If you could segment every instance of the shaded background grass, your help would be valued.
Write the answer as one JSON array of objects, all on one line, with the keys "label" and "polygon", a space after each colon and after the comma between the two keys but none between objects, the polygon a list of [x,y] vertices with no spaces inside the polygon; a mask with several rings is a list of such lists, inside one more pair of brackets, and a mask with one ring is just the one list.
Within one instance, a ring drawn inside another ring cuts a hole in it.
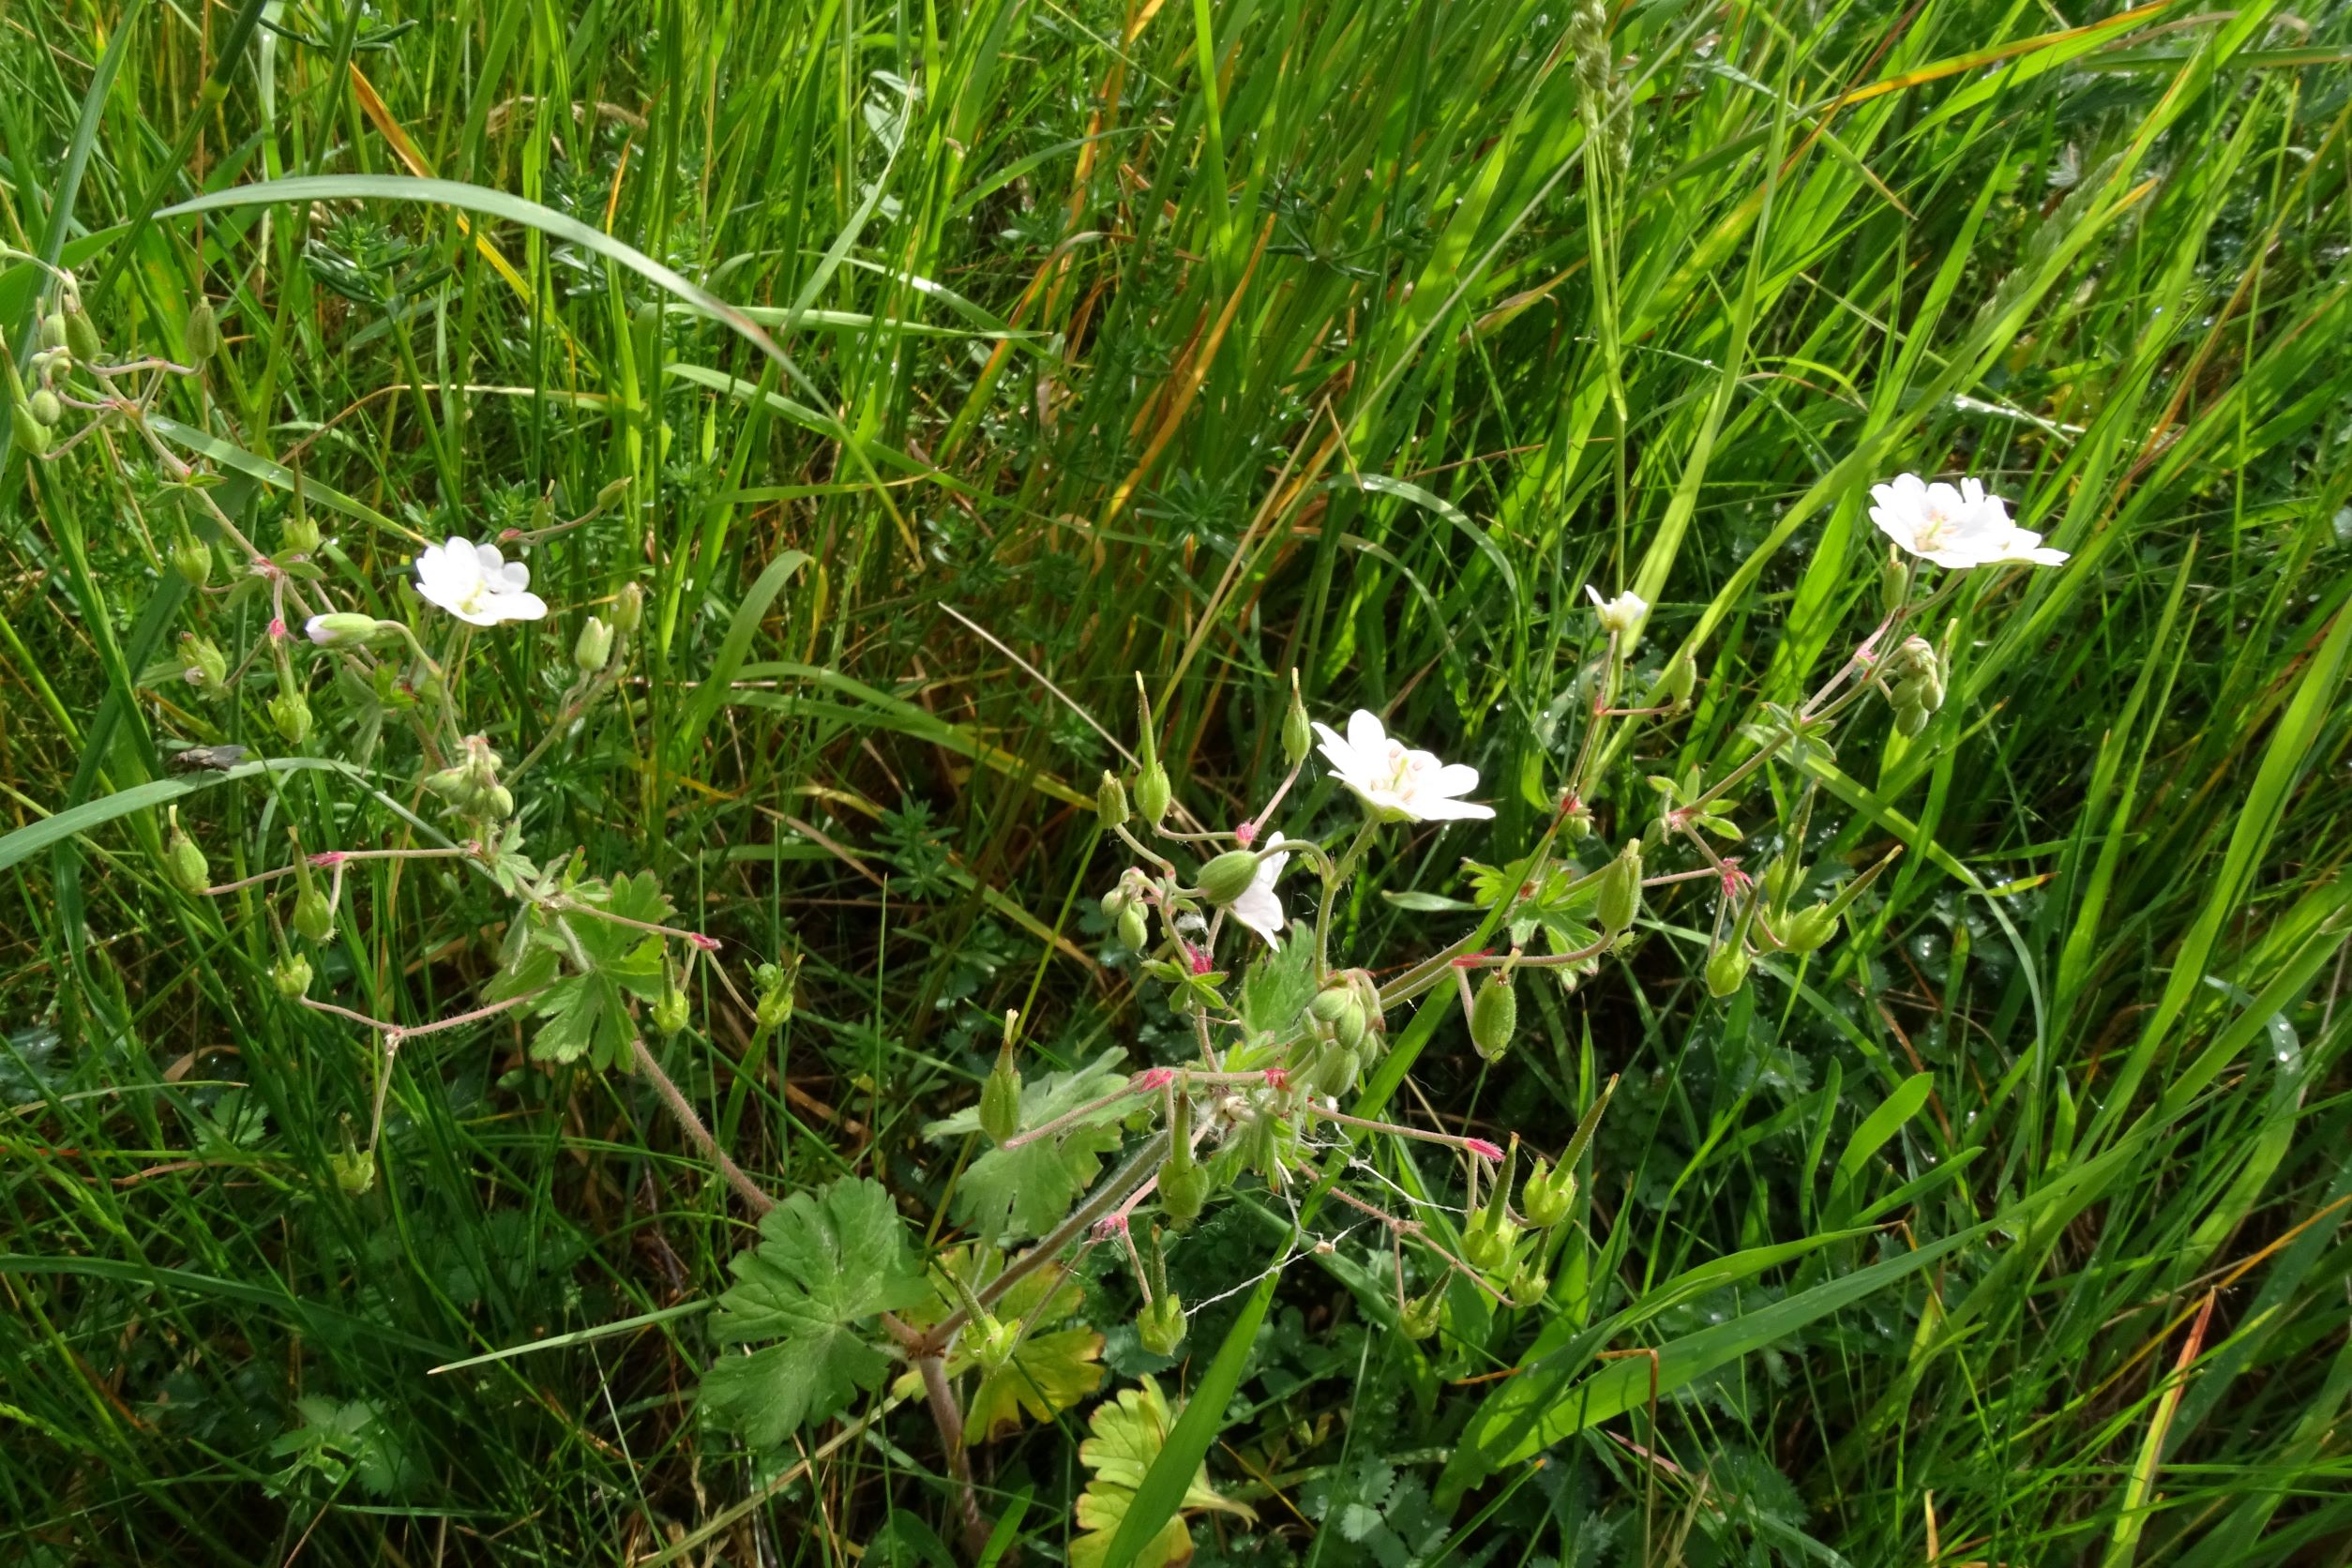
[{"label": "shaded background grass", "polygon": [[[1455,865],[1529,841],[1572,746],[1588,580],[1656,600],[1645,667],[1688,642],[1709,684],[1680,752],[1622,759],[1605,817],[1638,822],[1645,774],[1733,755],[1753,701],[1802,692],[1874,615],[1864,487],[1897,468],[1979,473],[2074,560],[1963,593],[1953,701],[1907,749],[1865,718],[1840,741],[1833,854],[1910,845],[1852,942],[1721,1008],[1687,983],[1705,908],[1667,902],[1645,947],[1572,996],[1544,989],[1511,1064],[1485,1077],[1450,1024],[1416,1076],[1433,1107],[1543,1141],[1621,1073],[1591,1171],[1606,1299],[1881,1201],[1898,1229],[1660,1319],[1660,1340],[1978,1223],[2103,1152],[2216,1041],[2215,1070],[2047,1225],[1985,1240],[1441,1511],[1426,1488],[1512,1334],[1457,1335],[1426,1357],[1375,1331],[1340,1280],[1296,1272],[1212,1464],[1267,1526],[1202,1549],[1263,1561],[2344,1561],[2346,1106],[2337,996],[2346,836],[2348,22],[2278,7],[1636,4],[1610,13],[1608,86],[1580,78],[1576,17],[1533,5],[653,4],[187,8],[36,0],[0,25],[0,239],[75,265],[109,344],[171,350],[199,287],[220,308],[229,350],[158,412],[250,455],[230,496],[268,537],[297,466],[334,537],[332,588],[378,608],[418,539],[572,515],[618,477],[631,503],[533,556],[564,630],[632,578],[653,595],[634,695],[556,751],[526,806],[535,848],[646,867],[735,954],[805,953],[799,1016],[761,1056],[722,992],[670,1058],[744,1162],[780,1184],[867,1169],[928,1219],[958,1163],[918,1127],[969,1096],[1003,1007],[1029,1009],[1047,1057],[1171,1048],[1091,905],[1114,872],[1083,804],[1144,671],[1201,814],[1237,817],[1276,776],[1270,731],[1294,666],[1319,713],[1362,704],[1481,769],[1502,816],[1489,834],[1418,837],[1340,916],[1354,952],[1395,963],[1437,940],[1380,890],[1461,894]],[[323,1175],[373,1091],[369,1054],[268,993],[265,921],[169,893],[142,822],[12,867],[3,897],[0,1513],[37,1561],[641,1559],[753,1492],[763,1470],[694,1419],[699,1318],[437,1378],[432,1364],[702,1299],[743,1235],[641,1085],[531,1069],[505,1026],[417,1041],[395,1073],[382,1184],[353,1199]],[[260,626],[180,603],[152,463],[123,443],[8,477],[1,760],[13,826],[159,773],[164,740],[263,740],[233,717],[132,681],[191,613],[246,641]],[[701,1545],[735,1561],[939,1559],[936,1441],[910,1410]],[[434,1018],[490,972],[492,910],[430,876],[366,876],[324,980],[381,1017]],[[154,219],[200,191],[312,173],[428,173],[518,194],[605,232],[760,314],[799,375],[584,247],[426,205],[340,200]],[[290,822],[314,845],[355,842],[347,788],[306,775],[188,805],[223,876],[264,866]],[[568,676],[561,637],[480,644],[463,694],[473,722],[522,750]],[[1026,1493],[1025,1549],[1060,1555],[1078,1420],[982,1452],[992,1509]],[[1179,1256],[1192,1300],[1249,1277],[1280,1240],[1238,1211]],[[813,557],[769,602],[723,705],[691,703],[761,569],[789,549]],[[1897,1083],[1926,1070],[1934,1098],[1840,1195],[1823,1168]],[[0,272],[0,320],[22,354],[36,274]],[[1119,1374],[1161,1367],[1112,1329]],[[1317,780],[1301,827],[1345,816]]]}]

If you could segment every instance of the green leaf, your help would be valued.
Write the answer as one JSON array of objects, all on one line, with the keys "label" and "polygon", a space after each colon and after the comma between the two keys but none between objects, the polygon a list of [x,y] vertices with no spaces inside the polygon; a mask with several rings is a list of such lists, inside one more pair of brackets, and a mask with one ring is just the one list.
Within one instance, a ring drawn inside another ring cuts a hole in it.
[{"label": "green leaf", "polygon": [[[1116,1103],[1062,1131],[1012,1149],[993,1147],[974,1160],[956,1186],[955,1213],[983,1239],[999,1242],[1042,1235],[1059,1222],[1100,1171],[1103,1156],[1119,1146],[1123,1138],[1115,1121],[1131,1107]],[[1023,1086],[1021,1124],[1027,1129],[1041,1126],[1110,1093],[1122,1078],[1115,1066],[1125,1054],[1115,1047],[1078,1071],[1052,1073]],[[938,1140],[979,1131],[977,1105],[926,1126],[926,1136]]]},{"label": "green leaf", "polygon": [[878,1314],[923,1302],[931,1292],[908,1245],[903,1225],[885,1189],[868,1178],[843,1178],[814,1194],[797,1191],[761,1219],[761,1245],[731,1261],[736,1282],[720,1297],[714,1333],[723,1341],[776,1340],[747,1356],[722,1355],[705,1374],[701,1391],[710,1410],[754,1448],[774,1448],[798,1427],[837,1415],[859,1393],[879,1387],[892,1363],[865,1334]]},{"label": "green leaf", "polygon": [[8,869],[34,853],[139,809],[162,805],[219,784],[269,773],[322,768],[358,776],[347,764],[330,759],[285,758],[249,762],[228,771],[192,778],[162,779],[145,783],[71,807],[0,837],[0,870]]},{"label": "green leaf", "polygon": [[[1069,1549],[1070,1568],[1104,1568],[1114,1542],[1123,1543],[1138,1489],[1164,1455],[1171,1427],[1171,1413],[1155,1381],[1148,1376],[1136,1387],[1097,1407],[1088,1422],[1093,1436],[1079,1445],[1079,1463],[1094,1472],[1077,1503],[1077,1520],[1086,1532],[1073,1540]],[[1215,1510],[1255,1521],[1255,1510],[1223,1498],[1210,1484],[1205,1464],[1200,1464],[1185,1485],[1179,1503],[1141,1545],[1119,1560],[1144,1568],[1164,1568],[1187,1560],[1193,1548],[1184,1511]]]},{"label": "green leaf", "polygon": [[1833,1228],[1843,1223],[1851,1207],[1854,1186],[1868,1160],[1918,1112],[1933,1091],[1934,1074],[1922,1071],[1903,1081],[1858,1127],[1837,1163],[1832,1179],[1831,1195],[1824,1208],[1825,1225]]},{"label": "green leaf", "polygon": [[1244,973],[1238,1008],[1244,1027],[1251,1034],[1280,1035],[1293,1027],[1313,997],[1313,928],[1301,924],[1293,928],[1289,942],[1279,950],[1256,959]]}]

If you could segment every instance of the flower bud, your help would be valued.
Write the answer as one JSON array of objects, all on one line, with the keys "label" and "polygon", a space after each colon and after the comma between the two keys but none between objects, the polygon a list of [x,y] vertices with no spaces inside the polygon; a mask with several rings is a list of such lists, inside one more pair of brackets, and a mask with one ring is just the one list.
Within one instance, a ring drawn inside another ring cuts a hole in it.
[{"label": "flower bud", "polygon": [[1123,825],[1129,820],[1130,810],[1125,789],[1116,776],[1106,769],[1101,776],[1096,801],[1099,820],[1104,829],[1108,832]]},{"label": "flower bud", "polygon": [[28,401],[20,395],[10,400],[11,433],[15,444],[36,457],[48,451],[52,440],[52,429],[36,417]]},{"label": "flower bud", "polygon": [[675,986],[670,986],[651,1005],[651,1018],[656,1031],[665,1039],[675,1035],[686,1027],[690,1012],[689,1000],[685,992]]},{"label": "flower bud", "polygon": [[1623,852],[1602,872],[1597,893],[1596,915],[1603,931],[1613,939],[1631,927],[1639,911],[1641,900],[1642,859],[1639,839],[1628,840]]},{"label": "flower bud", "polygon": [[65,319],[62,313],[51,312],[40,316],[38,328],[38,344],[42,350],[52,351],[68,348],[68,336]]},{"label": "flower bud", "polygon": [[1229,905],[1246,892],[1257,875],[1259,863],[1257,853],[1246,850],[1235,850],[1221,854],[1209,861],[1200,870],[1198,881],[1200,893],[1212,905]]},{"label": "flower bud", "polygon": [[1399,1331],[1408,1340],[1418,1341],[1427,1339],[1436,1333],[1440,1325],[1443,1303],[1444,1281],[1440,1281],[1424,1295],[1408,1302],[1399,1315]]},{"label": "flower bud", "polygon": [[1334,1041],[1319,1045],[1305,1076],[1307,1087],[1316,1096],[1336,1098],[1353,1092],[1361,1070],[1361,1059],[1354,1050]]},{"label": "flower bud", "polygon": [[46,386],[34,391],[27,400],[27,406],[34,419],[43,426],[53,429],[63,417],[63,404],[55,392]]},{"label": "flower bud", "polygon": [[1921,703],[1897,704],[1894,710],[1894,727],[1905,738],[1915,738],[1926,728],[1932,716],[1930,710]]},{"label": "flower bud", "polygon": [[165,868],[172,882],[183,891],[191,894],[199,894],[209,885],[209,871],[206,858],[195,841],[179,827],[174,814],[164,852]]},{"label": "flower bud", "polygon": [[625,583],[614,596],[611,609],[610,622],[617,636],[625,639],[635,634],[641,623],[645,595],[641,585],[633,581]]},{"label": "flower bud", "polygon": [[1317,991],[1309,1003],[1309,1013],[1319,1021],[1335,1024],[1343,1012],[1354,999],[1353,984],[1342,976],[1334,976]]},{"label": "flower bud", "polygon": [[1550,1229],[1565,1219],[1573,1207],[1577,1184],[1573,1170],[1564,1167],[1555,1172],[1541,1156],[1534,1163],[1522,1187],[1519,1206],[1527,1221],[1538,1229]]},{"label": "flower bud", "polygon": [[326,895],[313,885],[306,885],[297,893],[290,923],[298,933],[314,944],[324,944],[331,939],[334,929],[333,911]]},{"label": "flower bud", "polygon": [[103,346],[95,324],[77,300],[68,301],[64,316],[67,346],[76,361],[85,364],[95,362],[103,355]]},{"label": "flower bud", "polygon": [[1686,650],[1677,654],[1661,671],[1650,693],[1649,706],[1670,705],[1679,706],[1688,702],[1696,691],[1696,663],[1690,653]]},{"label": "flower bud", "polygon": [[201,366],[211,358],[221,348],[221,339],[215,311],[209,301],[200,296],[189,310],[185,328],[185,349],[191,365]]},{"label": "flower bud", "polygon": [[594,500],[593,509],[598,511],[608,508],[624,496],[629,489],[633,481],[630,475],[622,475],[601,487]]},{"label": "flower bud", "polygon": [[1705,968],[1705,979],[1711,996],[1719,999],[1728,998],[1739,990],[1744,983],[1752,961],[1743,944],[1735,941],[1717,947],[1708,957]]},{"label": "flower bud", "polygon": [[1814,952],[1834,938],[1839,928],[1841,917],[1827,903],[1820,903],[1796,912],[1788,916],[1778,932],[1780,945],[1788,952],[1802,955]]},{"label": "flower bud", "polygon": [[379,621],[373,617],[358,613],[334,612],[311,617],[305,625],[305,635],[316,645],[325,648],[343,648],[364,646],[398,633],[398,624]]},{"label": "flower bud", "polygon": [[313,719],[307,699],[300,690],[288,689],[268,700],[266,710],[273,725],[289,746],[300,746],[311,731]]},{"label": "flower bud", "polygon": [[1881,565],[1879,584],[1882,611],[1888,617],[1895,614],[1907,600],[1911,582],[1911,569],[1898,550],[1891,549],[1888,557]]},{"label": "flower bud", "polygon": [[1120,940],[1131,952],[1141,953],[1148,948],[1150,941],[1149,924],[1145,911],[1139,903],[1129,902],[1123,909],[1117,919],[1117,929]]},{"label": "flower bud", "polygon": [[1171,1356],[1183,1342],[1187,1326],[1180,1297],[1164,1289],[1139,1310],[1137,1320],[1138,1337],[1144,1349],[1157,1356]]},{"label": "flower bud", "polygon": [[611,627],[597,616],[590,615],[584,622],[578,636],[572,654],[573,664],[583,675],[593,675],[602,671],[609,661],[613,644],[613,633]]},{"label": "flower bud", "polygon": [[1469,1022],[1472,1042],[1482,1058],[1489,1063],[1500,1062],[1508,1051],[1515,1036],[1517,1011],[1516,992],[1508,976],[1491,969],[1484,974],[1475,994]]},{"label": "flower bud", "polygon": [[307,958],[297,953],[290,952],[277,961],[272,972],[273,984],[280,995],[290,1001],[298,1000],[306,995],[312,980],[312,969]]},{"label": "flower bud", "polygon": [[995,1063],[983,1083],[979,1112],[980,1128],[1000,1147],[1020,1133],[1022,1120],[1020,1103],[1023,1081],[1013,1060],[1014,1047],[1009,1029]]},{"label": "flower bud", "polygon": [[1563,834],[1570,843],[1579,842],[1591,836],[1594,826],[1594,814],[1590,807],[1581,800],[1572,795],[1563,804],[1561,821]]},{"label": "flower bud", "polygon": [[216,693],[224,686],[229,669],[225,655],[211,640],[192,633],[182,633],[183,678],[209,693]]},{"label": "flower bud", "polygon": [[1292,767],[1298,766],[1309,753],[1313,739],[1310,720],[1300,692],[1296,669],[1290,672],[1290,697],[1281,728],[1281,741],[1286,761]]},{"label": "flower bud", "polygon": [[204,586],[212,572],[214,562],[210,548],[183,528],[174,542],[171,558],[174,568],[190,588],[200,589]]}]

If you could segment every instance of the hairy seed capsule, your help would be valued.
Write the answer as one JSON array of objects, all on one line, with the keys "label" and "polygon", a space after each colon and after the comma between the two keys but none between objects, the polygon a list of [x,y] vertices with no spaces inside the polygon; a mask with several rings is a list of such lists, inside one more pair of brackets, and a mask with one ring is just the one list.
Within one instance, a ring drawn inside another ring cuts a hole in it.
[{"label": "hairy seed capsule", "polygon": [[1281,740],[1286,761],[1292,767],[1298,766],[1308,754],[1312,742],[1311,723],[1299,690],[1296,670],[1291,672],[1290,696],[1281,729]]},{"label": "hairy seed capsule", "polygon": [[1538,1157],[1521,1188],[1520,1208],[1528,1222],[1538,1229],[1549,1229],[1565,1219],[1573,1204],[1577,1185],[1573,1170],[1562,1168],[1554,1172],[1544,1159]]},{"label": "hairy seed capsule", "polygon": [[668,988],[654,1003],[651,1010],[653,1025],[664,1038],[673,1036],[685,1029],[689,1018],[689,1000],[682,989],[672,987]]},{"label": "hairy seed capsule", "polygon": [[52,428],[38,419],[25,399],[19,397],[10,400],[11,433],[16,445],[36,456],[48,452],[52,440]]},{"label": "hairy seed capsule", "polygon": [[312,730],[313,716],[306,698],[300,691],[289,690],[273,697],[265,705],[272,724],[289,746],[299,746]]},{"label": "hairy seed capsule", "polygon": [[1135,804],[1147,826],[1156,827],[1165,818],[1172,803],[1172,789],[1166,769],[1154,758],[1149,760],[1139,772],[1134,795]]},{"label": "hairy seed capsule", "polygon": [[1898,704],[1894,711],[1894,727],[1905,738],[1914,738],[1923,731],[1932,717],[1930,710],[1921,703]]},{"label": "hairy seed capsule", "polygon": [[1443,1303],[1443,1283],[1441,1282],[1425,1294],[1407,1303],[1399,1316],[1399,1332],[1409,1340],[1418,1341],[1426,1339],[1435,1334],[1440,1326]]},{"label": "hairy seed capsule", "polygon": [[1808,954],[1817,950],[1834,938],[1838,930],[1841,917],[1824,902],[1796,912],[1787,918],[1779,932],[1781,945],[1790,953]]},{"label": "hairy seed capsule", "polygon": [[172,552],[172,561],[174,568],[190,588],[202,589],[208,580],[213,569],[213,555],[210,548],[189,533],[182,530],[174,542]]}]

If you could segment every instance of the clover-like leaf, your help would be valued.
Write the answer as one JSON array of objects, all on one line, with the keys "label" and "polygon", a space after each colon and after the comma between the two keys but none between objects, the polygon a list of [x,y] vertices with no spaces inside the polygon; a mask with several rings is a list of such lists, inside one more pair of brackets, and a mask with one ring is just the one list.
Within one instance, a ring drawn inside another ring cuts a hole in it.
[{"label": "clover-like leaf", "polygon": [[[1092,1436],[1079,1445],[1079,1464],[1094,1472],[1078,1499],[1075,1515],[1084,1532],[1070,1543],[1069,1568],[1101,1568],[1112,1540],[1133,1502],[1136,1490],[1163,1448],[1175,1418],[1154,1380],[1146,1375],[1138,1385],[1097,1407],[1088,1420]],[[1138,1568],[1169,1568],[1190,1560],[1193,1545],[1184,1514],[1210,1509],[1255,1521],[1255,1510],[1222,1497],[1210,1484],[1205,1463],[1188,1486],[1179,1509],[1134,1560]]]},{"label": "clover-like leaf", "polygon": [[[1103,1155],[1119,1147],[1123,1138],[1115,1121],[1130,1107],[1115,1104],[1060,1131],[1010,1148],[993,1147],[972,1161],[957,1183],[954,1206],[957,1216],[984,1240],[1001,1242],[1042,1235],[1062,1220],[1100,1171]],[[1108,1094],[1117,1086],[1123,1051],[1114,1048],[1078,1070],[1048,1074],[1024,1085],[1021,1100],[1021,1126],[1035,1129]],[[979,1131],[977,1106],[925,1126],[926,1137],[938,1139]]]},{"label": "clover-like leaf", "polygon": [[714,1332],[724,1342],[776,1341],[747,1355],[722,1354],[703,1377],[702,1396],[712,1411],[754,1448],[775,1447],[795,1429],[837,1414],[857,1394],[879,1386],[892,1363],[867,1336],[880,1313],[916,1304],[931,1295],[887,1192],[869,1178],[843,1178],[816,1193],[796,1192],[761,1220],[761,1244],[732,1261],[736,1281],[720,1298]]}]

